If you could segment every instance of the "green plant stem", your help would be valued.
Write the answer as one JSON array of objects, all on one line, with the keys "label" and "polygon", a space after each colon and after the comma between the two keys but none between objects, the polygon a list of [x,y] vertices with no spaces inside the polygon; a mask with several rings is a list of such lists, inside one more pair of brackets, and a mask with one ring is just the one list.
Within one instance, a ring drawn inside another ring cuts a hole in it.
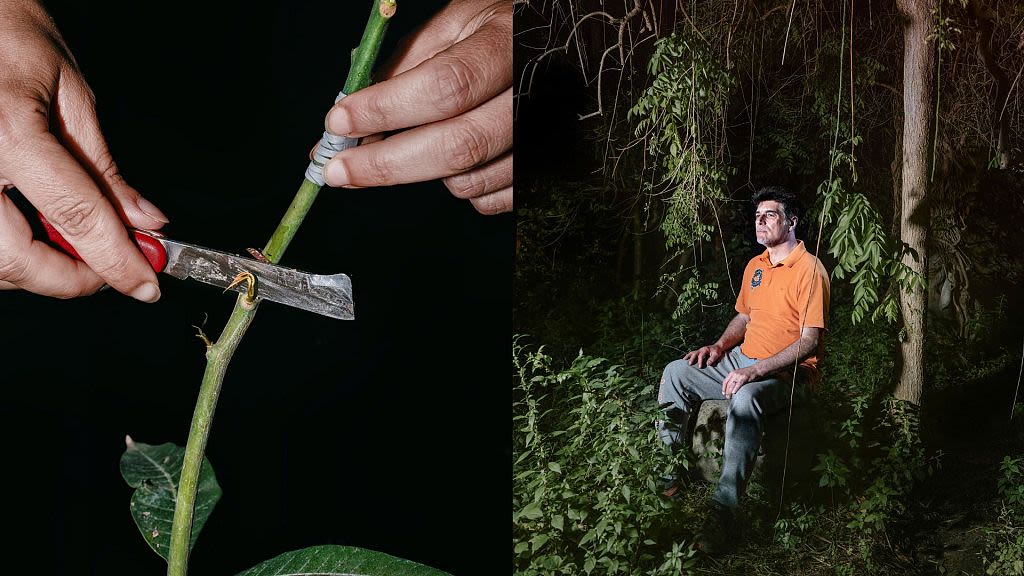
[{"label": "green plant stem", "polygon": [[[245,294],[240,294],[226,325],[217,342],[208,347],[207,364],[195,409],[187,442],[176,502],[168,561],[168,576],[183,576],[187,574],[193,516],[200,472],[207,442],[225,373],[232,357],[254,317],[259,301],[248,303]],[[371,14],[359,46],[353,53],[351,66],[344,88],[347,95],[369,85],[373,66],[389,21],[395,10],[395,0],[373,0]],[[263,251],[264,256],[273,263],[279,262],[318,195],[321,186],[304,179],[292,202]]]}]

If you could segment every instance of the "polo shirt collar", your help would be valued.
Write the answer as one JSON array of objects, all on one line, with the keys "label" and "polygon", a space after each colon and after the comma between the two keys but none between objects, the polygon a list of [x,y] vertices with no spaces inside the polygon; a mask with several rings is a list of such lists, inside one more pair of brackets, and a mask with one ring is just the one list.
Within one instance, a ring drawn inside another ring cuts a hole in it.
[{"label": "polo shirt collar", "polygon": [[772,264],[770,260],[769,253],[767,249],[757,258],[771,267],[781,266],[783,265],[787,267],[792,268],[795,264],[807,252],[803,241],[799,239],[796,247],[780,262]]}]

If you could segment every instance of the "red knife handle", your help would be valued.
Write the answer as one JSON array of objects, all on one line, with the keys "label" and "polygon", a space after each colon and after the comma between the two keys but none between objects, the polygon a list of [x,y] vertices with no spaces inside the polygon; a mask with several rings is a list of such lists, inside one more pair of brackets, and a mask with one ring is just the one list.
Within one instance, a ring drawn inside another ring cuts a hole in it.
[{"label": "red knife handle", "polygon": [[[158,239],[144,232],[130,229],[131,235],[155,272],[162,272],[167,263],[167,254],[163,246]],[[38,215],[47,235],[48,239],[58,246],[61,250],[77,260],[83,260],[74,248],[48,221],[40,212]]]}]

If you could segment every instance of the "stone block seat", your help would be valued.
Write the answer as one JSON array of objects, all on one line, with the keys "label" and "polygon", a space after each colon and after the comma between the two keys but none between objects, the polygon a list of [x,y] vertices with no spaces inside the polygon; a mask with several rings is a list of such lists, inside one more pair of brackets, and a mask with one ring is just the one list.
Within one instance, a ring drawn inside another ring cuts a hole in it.
[{"label": "stone block seat", "polygon": [[[785,468],[787,491],[794,485],[804,485],[810,480],[816,455],[821,449],[822,432],[818,415],[814,408],[814,398],[795,402],[793,407],[792,424],[789,423],[789,409],[782,409],[768,418],[751,480],[760,482],[770,489],[776,489],[780,486]],[[721,469],[725,424],[729,406],[729,400],[708,400],[701,403],[697,417],[693,423],[692,448],[696,466],[690,472],[696,477],[713,483],[718,481]],[[786,453],[787,427],[789,436],[788,461]]]}]

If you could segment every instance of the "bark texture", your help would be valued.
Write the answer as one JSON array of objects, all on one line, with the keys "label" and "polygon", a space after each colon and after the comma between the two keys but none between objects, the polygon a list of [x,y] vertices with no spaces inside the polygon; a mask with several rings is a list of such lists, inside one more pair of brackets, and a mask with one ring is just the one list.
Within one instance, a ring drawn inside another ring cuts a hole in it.
[{"label": "bark texture", "polygon": [[916,259],[908,253],[903,262],[925,279],[924,285],[901,294],[901,304],[905,333],[901,346],[900,380],[894,393],[896,398],[919,406],[924,388],[924,348],[927,295],[927,257],[926,244],[929,215],[927,196],[929,185],[929,161],[934,113],[933,93],[935,54],[934,42],[928,39],[934,32],[933,13],[936,0],[898,0],[898,6],[902,19],[904,40],[903,91],[904,108],[900,237],[917,255]]}]

